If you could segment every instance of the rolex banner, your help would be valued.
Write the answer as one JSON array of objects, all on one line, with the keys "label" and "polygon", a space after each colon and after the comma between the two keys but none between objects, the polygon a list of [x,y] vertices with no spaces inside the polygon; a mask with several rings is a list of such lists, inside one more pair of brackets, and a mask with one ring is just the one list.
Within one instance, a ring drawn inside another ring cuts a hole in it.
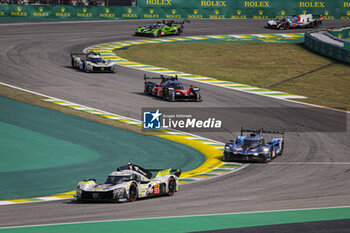
[{"label": "rolex banner", "polygon": [[0,21],[2,17],[38,17],[87,19],[91,18],[110,19],[181,19],[185,18],[192,19],[216,19],[223,18],[238,19],[253,18],[257,19],[278,18],[284,17],[290,15],[310,13],[323,15],[325,19],[350,19],[350,0],[290,0],[286,1],[278,0],[257,1],[235,0],[138,0],[136,7],[98,6],[81,6],[59,5],[30,5],[0,4]]}]

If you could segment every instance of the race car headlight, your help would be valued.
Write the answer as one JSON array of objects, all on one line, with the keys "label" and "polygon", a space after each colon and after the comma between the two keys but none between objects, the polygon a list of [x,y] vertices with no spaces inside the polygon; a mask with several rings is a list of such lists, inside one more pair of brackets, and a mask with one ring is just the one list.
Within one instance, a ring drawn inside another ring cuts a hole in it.
[{"label": "race car headlight", "polygon": [[265,147],[265,149],[264,147],[262,151],[266,153],[267,152],[269,152],[269,148],[267,147]]},{"label": "race car headlight", "polygon": [[228,152],[232,152],[232,148],[228,146],[225,146],[225,151]]},{"label": "race car headlight", "polygon": [[256,156],[260,155],[257,153],[252,154],[255,156]]}]

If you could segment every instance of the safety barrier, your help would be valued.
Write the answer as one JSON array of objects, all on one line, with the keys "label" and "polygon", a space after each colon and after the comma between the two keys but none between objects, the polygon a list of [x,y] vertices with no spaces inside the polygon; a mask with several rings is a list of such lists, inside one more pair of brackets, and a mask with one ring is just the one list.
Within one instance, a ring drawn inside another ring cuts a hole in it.
[{"label": "safety barrier", "polygon": [[350,28],[345,28],[347,29],[340,28],[342,29],[329,29],[328,31],[330,34],[339,38],[344,38],[342,39],[350,40]]},{"label": "safety barrier", "polygon": [[343,36],[345,35],[349,36],[350,26],[345,27],[337,28],[330,28],[326,29],[318,30],[311,32],[305,33],[305,46],[311,50],[325,56],[327,56],[342,62],[350,64],[350,40],[343,39],[347,37]]},{"label": "safety barrier", "polygon": [[290,0],[286,1],[278,0],[265,0],[261,1],[253,0],[188,0],[137,0],[137,6],[124,7],[112,6],[81,6],[59,5],[30,5],[0,4],[0,21],[2,17],[31,17],[42,18],[46,17],[55,18],[64,18],[87,19],[97,18],[104,19],[108,18],[113,19],[175,19],[186,18],[190,19],[199,18],[213,19],[224,18],[238,19],[253,18],[259,19],[276,18],[281,18],[286,16],[305,13],[322,14],[325,19],[350,19],[350,0]]}]

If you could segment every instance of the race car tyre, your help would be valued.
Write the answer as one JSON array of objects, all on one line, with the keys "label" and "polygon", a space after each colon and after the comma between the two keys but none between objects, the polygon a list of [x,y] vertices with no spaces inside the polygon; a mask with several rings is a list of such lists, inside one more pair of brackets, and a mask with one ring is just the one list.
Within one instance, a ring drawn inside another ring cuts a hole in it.
[{"label": "race car tyre", "polygon": [[116,67],[114,66],[112,66],[111,71],[113,73],[117,72],[116,71]]},{"label": "race car tyre", "polygon": [[285,23],[283,26],[283,30],[284,28],[285,30],[290,28],[290,24],[289,23]]},{"label": "race car tyre", "polygon": [[316,21],[315,20],[312,24],[312,28],[316,28],[318,25]]},{"label": "race car tyre", "polygon": [[166,193],[170,196],[174,195],[174,194],[176,191],[176,182],[174,178],[172,177],[170,177],[168,181],[168,193]]},{"label": "race car tyre", "polygon": [[132,183],[130,186],[129,191],[129,193],[128,200],[131,202],[137,201],[136,200],[138,196],[137,192],[137,188],[135,184],[136,183]]},{"label": "race car tyre", "polygon": [[73,58],[71,60],[71,64],[74,69],[75,67],[75,62]]},{"label": "race car tyre", "polygon": [[84,62],[83,68],[84,66],[84,71],[87,73],[91,72],[90,71],[87,67],[85,63]]},{"label": "race car tyre", "polygon": [[270,162],[272,158],[272,151],[269,151],[271,152],[267,155],[263,155],[263,162],[266,163]]},{"label": "race car tyre", "polygon": [[162,99],[166,101],[168,100],[168,99],[166,95],[167,95],[166,90],[167,89],[163,89],[162,95]]},{"label": "race car tyre", "polygon": [[284,146],[284,142],[281,143],[281,148],[279,152],[278,151],[277,156],[281,156],[283,152]]}]

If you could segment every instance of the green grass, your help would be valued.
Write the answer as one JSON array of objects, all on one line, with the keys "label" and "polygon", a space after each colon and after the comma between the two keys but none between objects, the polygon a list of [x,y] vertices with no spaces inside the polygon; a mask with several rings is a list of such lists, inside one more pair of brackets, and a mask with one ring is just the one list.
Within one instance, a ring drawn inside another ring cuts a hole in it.
[{"label": "green grass", "polygon": [[[334,62],[334,61],[306,50],[302,44],[247,43],[176,43],[172,44],[155,44],[132,46],[125,50],[117,50],[118,55],[129,60],[179,71],[216,78],[222,80],[226,80],[261,87],[266,87],[279,82],[308,72]],[[339,108],[350,108],[350,66],[343,64],[332,64],[331,66],[285,83],[275,86],[271,89],[302,95],[310,97],[306,102],[324,105]]]}]

